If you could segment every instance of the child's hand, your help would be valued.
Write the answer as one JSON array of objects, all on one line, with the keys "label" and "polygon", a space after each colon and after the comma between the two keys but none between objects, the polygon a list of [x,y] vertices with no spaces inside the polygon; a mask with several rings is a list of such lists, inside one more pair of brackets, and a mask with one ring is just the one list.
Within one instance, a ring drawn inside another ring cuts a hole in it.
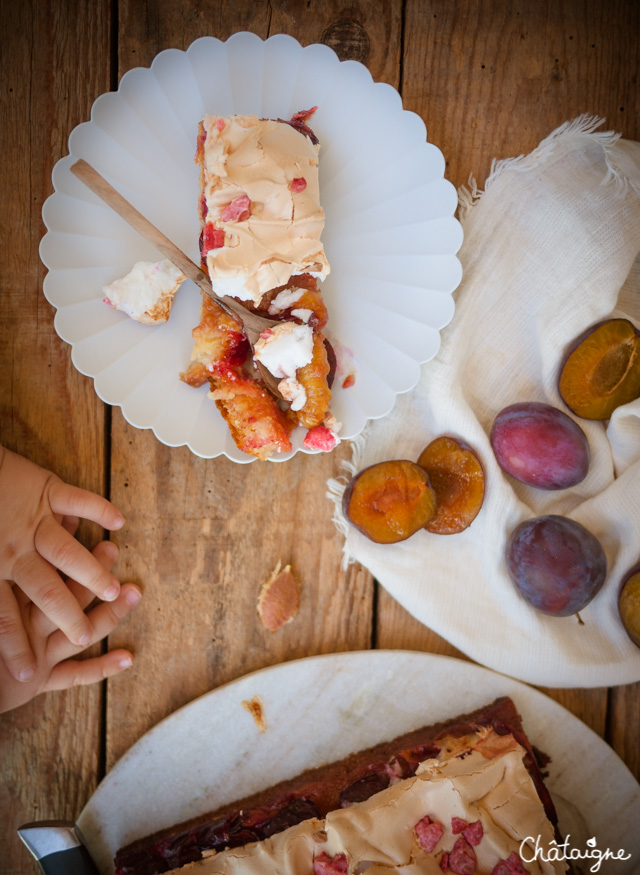
[{"label": "child's hand", "polygon": [[[106,637],[140,600],[141,592],[132,584],[124,584],[114,602],[99,603],[85,614],[90,630],[90,639],[85,646],[75,645],[16,587],[15,596],[21,622],[35,655],[35,668],[33,676],[27,681],[16,680],[9,671],[5,663],[0,660],[0,712],[9,710],[25,703],[42,692],[69,688],[76,685],[92,683],[121,672],[132,664],[132,655],[126,650],[116,650],[97,657],[83,660],[73,659],[88,646]],[[118,551],[114,544],[103,541],[94,548],[92,558],[108,571],[112,566]],[[86,610],[94,595],[76,581],[69,580],[61,584],[77,602],[80,610]]]},{"label": "child's hand", "polygon": [[[119,529],[124,522],[120,513],[109,501],[95,494],[64,483],[57,476],[0,446],[0,656],[14,679],[28,681],[36,670],[36,659],[24,626],[24,605],[21,593],[73,643],[85,648],[93,638],[92,624],[83,610],[95,594],[105,601],[115,601],[120,591],[119,581],[110,573],[111,563],[104,564],[73,537],[80,517],[92,520],[108,530]],[[77,584],[72,588],[66,585],[60,573],[73,579]]]}]

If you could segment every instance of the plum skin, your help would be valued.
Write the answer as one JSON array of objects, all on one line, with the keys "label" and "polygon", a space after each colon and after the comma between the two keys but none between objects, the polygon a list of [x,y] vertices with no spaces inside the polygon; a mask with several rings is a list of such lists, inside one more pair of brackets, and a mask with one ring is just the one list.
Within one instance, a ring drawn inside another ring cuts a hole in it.
[{"label": "plum skin", "polygon": [[577,613],[593,599],[604,583],[607,571],[606,555],[598,539],[582,525],[571,519],[557,515],[546,515],[521,522],[508,538],[506,550],[506,561],[510,576],[517,590],[530,605],[540,612],[562,618]]},{"label": "plum skin", "polygon": [[540,402],[520,402],[504,408],[495,418],[490,435],[490,441],[498,464],[509,475],[522,482],[535,487],[548,490],[564,489],[576,485],[584,479],[588,471],[590,459],[589,445],[585,434],[578,424],[561,410]]}]

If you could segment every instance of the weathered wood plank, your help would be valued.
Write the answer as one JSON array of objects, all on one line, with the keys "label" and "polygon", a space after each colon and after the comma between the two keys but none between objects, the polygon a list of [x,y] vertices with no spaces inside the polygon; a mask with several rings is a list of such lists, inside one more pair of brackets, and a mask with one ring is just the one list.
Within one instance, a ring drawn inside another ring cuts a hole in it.
[{"label": "weathered wood plank", "polygon": [[397,88],[400,78],[402,19],[402,4],[394,0],[360,0],[347,4],[336,2],[310,3],[305,0],[285,0],[272,5],[269,33],[288,33],[305,45],[312,43],[323,43],[333,49],[341,60],[357,60],[367,66],[374,80],[388,83]]},{"label": "weathered wood plank", "polygon": [[448,656],[467,659],[465,655],[442,637],[424,625],[410,614],[394,599],[389,595],[383,587],[379,586],[377,595],[376,616],[376,647],[380,649],[399,649],[415,651],[426,651]]},{"label": "weathered wood plank", "polygon": [[[0,440],[10,448],[57,473],[63,479],[102,494],[105,488],[104,410],[89,381],[72,367],[68,346],[58,339],[53,326],[54,311],[41,293],[45,271],[38,257],[38,246],[45,229],[41,217],[42,204],[51,191],[52,165],[67,152],[66,139],[74,126],[88,117],[92,101],[109,87],[109,2],[44,3],[28,2],[2,4],[0,11],[0,31],[2,35],[0,113],[0,158],[2,165],[0,212],[2,245],[0,345]],[[99,780],[102,754],[103,690],[97,685],[43,696],[13,712],[0,716],[0,870],[15,875],[40,871],[14,832],[20,823],[43,818],[75,818]],[[80,539],[90,546],[103,535],[94,525],[81,527]]]},{"label": "weathered wood plank", "polygon": [[[341,453],[325,457],[298,456],[286,463],[254,463],[240,466],[226,459],[204,460],[193,457],[189,450],[164,448],[152,434],[133,429],[114,415],[112,491],[128,523],[117,539],[121,547],[121,577],[138,581],[144,593],[144,600],[122,630],[111,635],[111,646],[132,646],[137,656],[132,670],[109,686],[108,763],[109,767],[149,726],[184,703],[221,684],[258,668],[309,654],[367,648],[370,642],[372,589],[370,576],[359,570],[339,571],[341,542],[331,523],[324,482],[337,472]],[[300,611],[293,621],[274,634],[263,629],[257,613],[258,593],[279,560],[291,566],[301,589]]]},{"label": "weathered wood plank", "polygon": [[168,0],[148,0],[120,0],[118,7],[118,79],[129,69],[136,66],[149,66],[158,52],[168,48],[185,49],[196,39],[202,36],[214,36],[223,41],[236,32],[246,30],[265,38],[269,35],[269,20],[271,12],[271,4],[262,0],[235,0],[228,2],[221,0],[207,0],[201,3],[173,3]]},{"label": "weathered wood plank", "polygon": [[637,83],[640,55],[637,35],[640,30],[640,7],[632,0],[617,0],[606,4],[573,0],[561,3],[538,0],[525,4],[506,2],[449,3],[444,0],[408,0],[406,11],[402,91],[405,106],[421,114],[428,127],[430,140],[440,147],[447,159],[447,177],[457,186],[466,183],[471,172],[481,184],[489,173],[491,161],[528,152],[561,123],[587,112],[605,118],[607,126],[637,140],[640,99]]},{"label": "weathered wood plank", "polygon": [[607,731],[606,738],[634,775],[640,782],[640,682],[610,689],[609,698],[609,708],[607,718]]}]

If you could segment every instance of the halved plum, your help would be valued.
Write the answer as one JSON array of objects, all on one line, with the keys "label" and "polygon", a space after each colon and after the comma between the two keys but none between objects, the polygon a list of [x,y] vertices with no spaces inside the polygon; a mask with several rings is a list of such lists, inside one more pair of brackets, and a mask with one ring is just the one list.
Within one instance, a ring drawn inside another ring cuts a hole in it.
[{"label": "halved plum", "polygon": [[418,464],[426,470],[436,496],[436,514],[425,527],[429,532],[446,535],[459,533],[468,527],[476,517],[483,503],[484,497],[484,474],[482,466],[474,450],[461,440],[448,436],[441,436],[432,441],[423,451],[418,460]]},{"label": "halved plum", "polygon": [[568,350],[562,362],[558,383],[559,392],[567,407],[580,417],[591,420],[608,420],[616,408],[640,397],[640,334],[629,320],[616,318],[604,321],[591,327],[576,339]]},{"label": "halved plum", "polygon": [[433,517],[436,511],[436,496],[426,471],[416,463],[406,460],[394,460],[374,464],[355,475],[345,490],[343,501],[343,511],[346,518],[360,531],[374,542],[387,544],[403,541],[425,526]]},{"label": "halved plum", "polygon": [[640,563],[628,572],[623,582],[618,601],[620,616],[624,627],[631,640],[636,646],[640,647]]}]

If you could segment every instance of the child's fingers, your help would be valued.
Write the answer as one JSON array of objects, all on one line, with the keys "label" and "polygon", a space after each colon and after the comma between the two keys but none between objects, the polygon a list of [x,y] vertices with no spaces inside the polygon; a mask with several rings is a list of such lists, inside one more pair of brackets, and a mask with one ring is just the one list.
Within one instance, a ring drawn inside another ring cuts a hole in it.
[{"label": "child's fingers", "polygon": [[136,606],[141,597],[141,592],[135,584],[127,583],[122,586],[120,595],[115,601],[99,603],[86,614],[91,626],[92,632],[90,641],[82,647],[73,644],[58,630],[50,636],[47,646],[47,657],[51,665],[61,662],[79,654],[84,648],[101,640],[111,633],[122,619]]},{"label": "child's fingers", "polygon": [[[92,551],[94,556],[106,570],[110,571],[118,555],[118,548],[113,542],[103,541],[97,544]],[[94,599],[94,594],[84,586],[76,581],[69,579],[66,583],[66,587],[76,600],[83,613]],[[48,636],[58,628],[39,610],[33,613],[32,618],[33,628],[36,633],[43,636]]]},{"label": "child's fingers", "polygon": [[0,655],[12,677],[19,681],[24,682],[31,680],[35,673],[36,662],[22,618],[19,605],[11,585],[8,580],[0,580]]},{"label": "child's fingers", "polygon": [[71,640],[85,647],[91,638],[92,630],[91,624],[73,595],[49,562],[34,551],[21,557],[14,569],[14,579],[16,584],[42,612],[54,626],[61,630]]},{"label": "child's fingers", "polygon": [[85,685],[97,682],[120,673],[132,665],[133,659],[132,654],[125,650],[115,650],[97,657],[84,660],[69,659],[60,663],[54,667],[44,690],[59,690],[66,689],[79,685]]},{"label": "child's fingers", "polygon": [[75,535],[79,527],[79,523],[80,521],[78,516],[63,515],[61,518],[60,523],[71,535]]},{"label": "child's fingers", "polygon": [[36,529],[34,541],[38,553],[53,566],[70,578],[86,587],[95,595],[104,600],[110,601],[117,597],[120,587],[119,581],[84,547],[52,517],[48,516],[41,520]]},{"label": "child's fingers", "polygon": [[121,513],[113,504],[103,497],[89,491],[65,483],[57,479],[50,485],[49,496],[49,502],[53,512],[65,516],[72,516],[92,520],[108,530],[115,530],[121,528],[124,523]]},{"label": "child's fingers", "polygon": [[[109,541],[101,541],[91,551],[93,555],[107,571],[111,570],[118,556],[119,552],[117,545]],[[89,606],[94,599],[94,594],[86,587],[70,577],[67,581],[67,586],[84,611]]]}]

